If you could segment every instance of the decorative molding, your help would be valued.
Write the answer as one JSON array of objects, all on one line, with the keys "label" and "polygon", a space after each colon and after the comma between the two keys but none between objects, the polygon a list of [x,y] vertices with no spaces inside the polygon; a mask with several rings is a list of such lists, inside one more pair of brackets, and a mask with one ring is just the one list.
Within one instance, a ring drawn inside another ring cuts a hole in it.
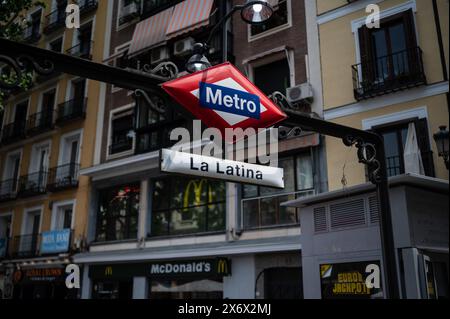
[{"label": "decorative molding", "polygon": [[392,105],[404,103],[420,99],[442,94],[449,92],[449,83],[447,80],[446,82],[442,82],[396,93],[382,96],[375,98],[359,102],[333,108],[328,110],[324,110],[324,120],[332,120],[338,118],[357,114],[381,108]]},{"label": "decorative molding", "polygon": [[[414,11],[412,12],[417,12],[416,0],[411,0],[405,3],[380,11],[380,19],[400,13],[405,11],[411,9]],[[366,21],[366,16],[363,17],[355,20],[354,19],[351,23],[352,27],[352,31],[353,33],[357,31],[360,27],[364,25]]]},{"label": "decorative molding", "polygon": [[370,4],[376,4],[381,2],[384,0],[361,0],[355,2],[322,14],[317,17],[317,23],[320,25],[337,19],[355,12],[366,8]]},{"label": "decorative molding", "polygon": [[387,114],[380,116],[369,118],[362,120],[362,126],[364,130],[368,130],[373,127],[385,124],[404,120],[413,118],[417,118],[421,119],[424,118],[428,118],[428,114],[426,105],[421,107],[415,108],[393,113]]}]

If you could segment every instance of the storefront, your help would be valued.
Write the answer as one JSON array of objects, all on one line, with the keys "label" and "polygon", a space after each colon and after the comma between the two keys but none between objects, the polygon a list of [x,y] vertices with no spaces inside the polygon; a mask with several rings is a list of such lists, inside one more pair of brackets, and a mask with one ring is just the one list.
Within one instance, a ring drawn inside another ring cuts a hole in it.
[{"label": "storefront", "polygon": [[45,268],[31,268],[17,269],[12,273],[13,291],[13,299],[73,299],[77,298],[78,290],[76,289],[68,289],[65,284],[66,275],[64,265]]},{"label": "storefront", "polygon": [[134,286],[137,278],[144,279],[148,298],[153,299],[218,299],[223,298],[223,277],[231,275],[231,261],[225,258],[215,258],[188,260],[162,261],[149,263],[129,264],[99,265],[90,266],[89,271],[89,276],[92,282],[92,299],[132,299]]}]

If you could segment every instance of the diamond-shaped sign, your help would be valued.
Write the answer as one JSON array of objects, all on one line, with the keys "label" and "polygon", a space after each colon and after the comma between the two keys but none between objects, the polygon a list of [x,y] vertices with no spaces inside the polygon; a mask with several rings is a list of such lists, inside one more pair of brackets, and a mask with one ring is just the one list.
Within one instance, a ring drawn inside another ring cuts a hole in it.
[{"label": "diamond-shaped sign", "polygon": [[185,76],[163,84],[162,88],[175,100],[199,119],[207,126],[218,128],[224,134],[226,128],[240,128],[245,129],[251,127],[255,129],[269,127],[281,121],[287,117],[285,113],[267,97],[235,67],[229,63],[224,63],[200,72]]}]

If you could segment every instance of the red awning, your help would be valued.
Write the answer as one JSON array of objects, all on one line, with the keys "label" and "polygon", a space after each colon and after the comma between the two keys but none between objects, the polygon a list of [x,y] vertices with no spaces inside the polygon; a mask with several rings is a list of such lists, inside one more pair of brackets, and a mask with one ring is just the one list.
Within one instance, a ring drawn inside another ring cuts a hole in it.
[{"label": "red awning", "polygon": [[167,38],[169,39],[191,31],[198,28],[208,25],[214,0],[186,0],[176,5],[167,32]]},{"label": "red awning", "polygon": [[128,53],[130,55],[134,55],[146,49],[148,49],[163,43],[165,42],[166,38],[167,29],[171,20],[174,8],[172,7],[153,16],[152,16],[145,20],[138,23],[135,29]]}]

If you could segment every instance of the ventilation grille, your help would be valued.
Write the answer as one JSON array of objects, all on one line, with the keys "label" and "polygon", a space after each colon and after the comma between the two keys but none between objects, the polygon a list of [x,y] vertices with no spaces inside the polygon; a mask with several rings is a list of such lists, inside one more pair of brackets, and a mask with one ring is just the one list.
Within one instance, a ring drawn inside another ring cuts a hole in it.
[{"label": "ventilation grille", "polygon": [[325,207],[319,207],[314,209],[314,231],[316,232],[320,232],[327,231],[326,209]]},{"label": "ventilation grille", "polygon": [[377,197],[370,197],[369,200],[369,207],[370,219],[370,223],[378,223],[379,221],[379,207]]},{"label": "ventilation grille", "polygon": [[330,205],[330,211],[331,229],[363,225],[365,224],[365,218],[364,199],[361,198],[356,200]]}]

